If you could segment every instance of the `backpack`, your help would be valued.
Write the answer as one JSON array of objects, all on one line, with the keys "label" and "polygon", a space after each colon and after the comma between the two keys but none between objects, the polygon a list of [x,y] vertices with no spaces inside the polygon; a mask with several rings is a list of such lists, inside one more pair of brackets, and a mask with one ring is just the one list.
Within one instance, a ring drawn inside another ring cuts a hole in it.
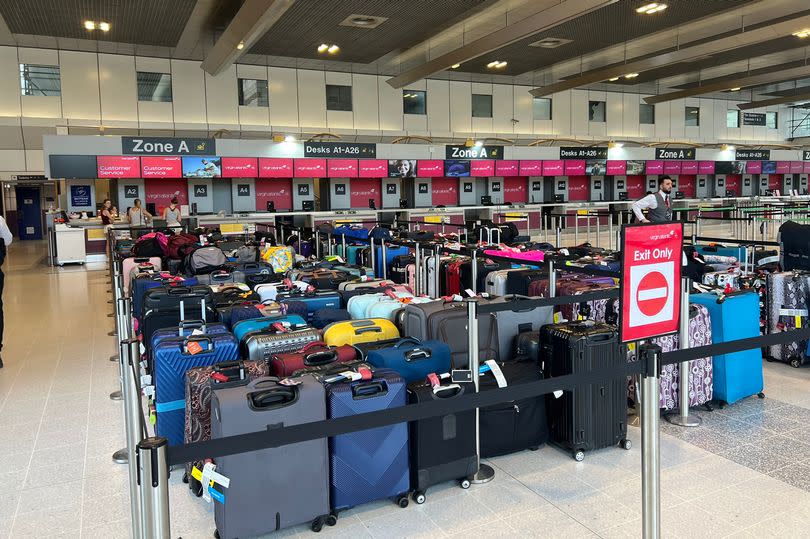
[{"label": "backpack", "polygon": [[197,247],[198,239],[196,235],[185,233],[179,233],[168,238],[165,254],[168,258],[181,260]]},{"label": "backpack", "polygon": [[221,249],[215,246],[200,247],[191,252],[186,256],[184,264],[185,268],[185,273],[192,275],[208,274],[221,268],[227,261],[225,255]]},{"label": "backpack", "polygon": [[141,238],[132,246],[132,254],[139,257],[162,257],[164,253],[162,245],[157,234],[153,235],[155,236]]}]

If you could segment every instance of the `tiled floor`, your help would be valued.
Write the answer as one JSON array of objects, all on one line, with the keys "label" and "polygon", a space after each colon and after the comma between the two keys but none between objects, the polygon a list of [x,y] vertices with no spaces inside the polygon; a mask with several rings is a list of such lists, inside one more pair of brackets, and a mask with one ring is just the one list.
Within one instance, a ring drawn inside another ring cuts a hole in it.
[{"label": "tiled floor", "polygon": [[[127,468],[111,462],[111,454],[123,445],[121,405],[107,397],[117,384],[117,366],[108,359],[114,351],[104,272],[72,268],[49,270],[41,264],[42,244],[14,244],[6,264],[6,339],[3,357],[6,363],[0,378],[0,537],[128,537]],[[714,413],[699,412],[705,421],[701,428],[685,431],[662,422],[662,521],[664,537],[810,537],[810,368],[794,369],[782,364],[765,364],[767,400],[751,399]],[[497,474],[493,482],[463,490],[453,483],[431,489],[425,505],[401,509],[388,502],[374,503],[343,513],[337,526],[323,530],[323,537],[439,537],[455,535],[498,537],[641,537],[640,430],[631,427],[632,450],[608,449],[588,455],[581,464],[553,447],[492,459]],[[171,477],[172,537],[210,538],[213,528],[211,507],[190,495],[177,472]],[[313,535],[304,527],[284,531],[277,536]]]}]

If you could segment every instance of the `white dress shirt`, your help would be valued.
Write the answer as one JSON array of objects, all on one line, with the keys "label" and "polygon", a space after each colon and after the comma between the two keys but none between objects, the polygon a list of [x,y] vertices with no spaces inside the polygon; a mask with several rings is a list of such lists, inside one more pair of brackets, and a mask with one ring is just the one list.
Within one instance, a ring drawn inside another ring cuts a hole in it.
[{"label": "white dress shirt", "polygon": [[8,246],[12,243],[13,237],[10,231],[4,218],[0,215],[0,236],[4,241],[6,246]]},{"label": "white dress shirt", "polygon": [[[632,203],[631,207],[636,217],[640,221],[647,219],[642,212],[642,210],[649,209],[657,209],[657,199],[654,192]],[[659,193],[665,201],[670,195],[660,190]]]}]

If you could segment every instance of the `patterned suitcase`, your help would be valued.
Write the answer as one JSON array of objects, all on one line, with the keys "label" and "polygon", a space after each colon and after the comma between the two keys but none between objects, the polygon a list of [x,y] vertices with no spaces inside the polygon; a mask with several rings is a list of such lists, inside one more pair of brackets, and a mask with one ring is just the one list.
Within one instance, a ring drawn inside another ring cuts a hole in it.
[{"label": "patterned suitcase", "polygon": [[311,342],[315,342],[321,339],[321,331],[307,326],[301,328],[282,331],[276,331],[269,329],[248,334],[243,343],[244,356],[252,360],[270,361],[275,354],[298,351]]},{"label": "patterned suitcase", "polygon": [[[211,396],[214,391],[222,388],[233,387],[246,384],[251,380],[269,375],[269,368],[267,363],[262,361],[238,361],[218,363],[210,366],[197,367],[187,370],[185,377],[185,403],[184,444],[202,441],[211,440]],[[196,496],[202,496],[202,484],[192,476],[191,471],[194,466],[201,470],[204,464],[204,460],[187,463],[185,469],[189,487]]]},{"label": "patterned suitcase", "polygon": [[[338,511],[379,499],[392,498],[402,506],[406,506],[410,487],[409,446],[408,427],[405,422],[393,425],[337,436],[330,438],[330,497],[333,510]],[[394,371],[382,369],[375,371],[371,380],[365,380],[328,384],[326,388],[327,415],[331,419],[404,406],[407,401],[406,384],[402,377]]]},{"label": "patterned suitcase", "polygon": [[[777,333],[783,331],[790,331],[800,327],[805,327],[810,321],[808,314],[808,299],[810,299],[810,275],[792,272],[781,272],[767,276],[767,311],[768,333]],[[768,357],[772,359],[787,363],[795,367],[799,367],[805,362],[808,339],[772,346],[768,350]]]},{"label": "patterned suitcase", "polygon": [[[239,359],[238,344],[232,334],[213,334],[166,340],[157,345],[153,352],[154,363],[153,380],[155,388],[156,418],[157,416],[156,433],[168,439],[169,445],[178,445],[183,443],[183,435],[185,423],[185,387],[184,382],[185,374],[189,369]],[[188,346],[196,344],[201,348],[199,352],[194,353]]]}]

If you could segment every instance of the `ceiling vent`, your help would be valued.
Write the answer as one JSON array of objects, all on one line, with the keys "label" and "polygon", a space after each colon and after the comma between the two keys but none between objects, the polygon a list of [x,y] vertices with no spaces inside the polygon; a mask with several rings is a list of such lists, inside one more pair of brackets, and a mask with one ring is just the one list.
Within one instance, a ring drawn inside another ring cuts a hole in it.
[{"label": "ceiling vent", "polygon": [[382,17],[358,14],[352,14],[347,17],[338,25],[361,28],[372,29],[377,27],[388,19],[386,17]]},{"label": "ceiling vent", "polygon": [[535,47],[549,49],[553,49],[572,42],[573,40],[561,38],[547,37],[528,45],[531,47]]}]

